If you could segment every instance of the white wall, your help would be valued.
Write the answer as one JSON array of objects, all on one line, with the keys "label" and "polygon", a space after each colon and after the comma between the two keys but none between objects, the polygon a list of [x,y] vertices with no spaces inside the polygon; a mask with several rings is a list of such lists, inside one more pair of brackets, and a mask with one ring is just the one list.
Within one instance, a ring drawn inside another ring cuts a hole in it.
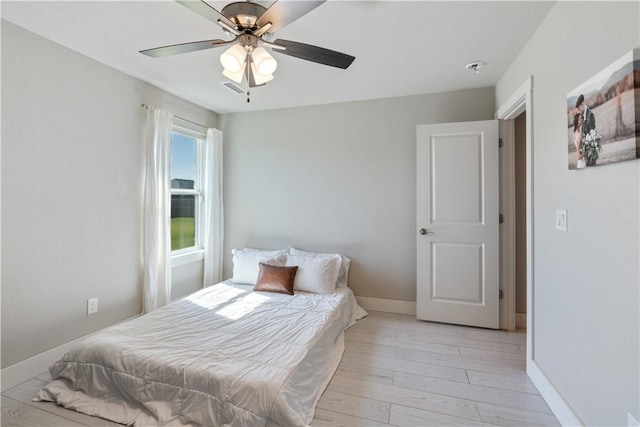
[{"label": "white wall", "polygon": [[[2,156],[1,160],[2,206],[2,320],[2,368],[139,313],[141,309],[141,262],[144,110],[139,106],[144,103],[169,110],[178,115],[208,126],[217,126],[216,115],[2,20]],[[86,299],[99,297],[99,313],[86,317]],[[185,277],[185,271],[180,271],[177,278]]]},{"label": "white wall", "polygon": [[[557,2],[525,48],[496,87],[496,106],[501,106],[528,76],[533,75],[534,88],[533,99],[535,238],[534,360],[579,419],[587,425],[627,425],[627,412],[640,420],[639,293],[640,274],[639,269],[640,159],[578,171],[567,170],[566,94],[639,44],[640,6],[639,2]],[[568,233],[554,231],[554,215],[557,208],[568,209]]]},{"label": "white wall", "polygon": [[[234,247],[282,248],[291,245],[307,250],[339,252],[353,258],[349,284],[358,296],[415,301],[416,246],[416,124],[492,119],[494,110],[493,88],[473,90],[249,113],[220,115],[220,125],[225,134],[225,255]],[[231,277],[231,257],[226,257],[224,274]]]},{"label": "white wall", "polygon": [[194,292],[202,288],[204,280],[204,263],[202,260],[186,264],[172,267],[172,284],[171,295],[172,299],[178,299]]}]

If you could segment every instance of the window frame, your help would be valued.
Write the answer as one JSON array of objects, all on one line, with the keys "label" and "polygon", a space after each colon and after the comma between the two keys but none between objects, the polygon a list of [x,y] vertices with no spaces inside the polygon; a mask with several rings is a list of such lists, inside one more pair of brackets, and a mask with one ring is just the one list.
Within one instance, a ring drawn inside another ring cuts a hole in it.
[{"label": "window frame", "polygon": [[[171,250],[171,262],[173,267],[198,261],[204,259],[204,227],[205,210],[204,195],[202,187],[204,179],[204,145],[206,142],[206,133],[201,130],[195,129],[187,123],[177,123],[173,122],[171,131],[172,133],[172,145],[173,143],[173,134],[176,133],[191,138],[195,139],[195,162],[194,189],[178,189],[170,188],[170,195],[191,195],[195,196],[195,224],[194,246],[173,250]],[[171,211],[169,211],[169,216],[171,215]]]}]

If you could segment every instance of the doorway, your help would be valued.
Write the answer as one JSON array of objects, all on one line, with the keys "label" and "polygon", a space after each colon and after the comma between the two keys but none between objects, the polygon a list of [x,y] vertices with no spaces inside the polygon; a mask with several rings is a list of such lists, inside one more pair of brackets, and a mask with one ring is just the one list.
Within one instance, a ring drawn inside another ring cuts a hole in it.
[{"label": "doorway", "polygon": [[527,189],[526,184],[527,178],[526,111],[521,111],[507,120],[500,120],[500,224],[500,249],[501,271],[500,278],[501,296],[500,305],[501,315],[500,328],[511,331],[518,329],[526,329],[527,297]]},{"label": "doorway", "polygon": [[526,112],[524,112],[514,119],[514,177],[515,193],[514,197],[515,207],[515,291],[515,320],[517,329],[526,329],[526,312],[527,307],[526,290],[526,186]]}]

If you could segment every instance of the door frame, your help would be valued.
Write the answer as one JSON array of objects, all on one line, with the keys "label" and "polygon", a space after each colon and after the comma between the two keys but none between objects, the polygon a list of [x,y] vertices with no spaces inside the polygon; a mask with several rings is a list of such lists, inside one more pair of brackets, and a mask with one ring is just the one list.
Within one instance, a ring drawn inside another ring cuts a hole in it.
[{"label": "door frame", "polygon": [[[534,316],[535,304],[534,297],[535,293],[534,276],[534,207],[533,150],[533,76],[529,76],[497,110],[494,117],[499,120],[513,120],[525,111],[526,117],[526,240],[526,260],[527,264],[526,275],[527,303],[526,356],[527,371],[530,372],[530,366],[535,358],[535,327]],[[505,280],[505,296],[509,295],[505,304],[506,313],[504,317],[507,322],[513,321],[513,325],[505,325],[509,329],[515,328],[515,280]],[[508,265],[515,265],[514,250],[503,251],[503,261]],[[508,192],[504,195],[511,199],[506,201],[506,207],[515,204],[512,193]],[[515,234],[510,231],[508,238],[515,240]],[[509,167],[513,170],[514,166],[512,163]]]}]

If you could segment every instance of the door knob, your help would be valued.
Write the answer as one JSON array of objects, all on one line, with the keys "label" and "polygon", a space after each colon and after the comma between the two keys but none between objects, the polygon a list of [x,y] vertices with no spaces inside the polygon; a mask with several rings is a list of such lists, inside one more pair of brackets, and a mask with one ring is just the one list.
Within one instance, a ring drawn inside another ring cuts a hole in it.
[{"label": "door knob", "polygon": [[423,235],[432,234],[433,232],[427,229],[423,228],[422,227],[419,231],[420,234]]}]

